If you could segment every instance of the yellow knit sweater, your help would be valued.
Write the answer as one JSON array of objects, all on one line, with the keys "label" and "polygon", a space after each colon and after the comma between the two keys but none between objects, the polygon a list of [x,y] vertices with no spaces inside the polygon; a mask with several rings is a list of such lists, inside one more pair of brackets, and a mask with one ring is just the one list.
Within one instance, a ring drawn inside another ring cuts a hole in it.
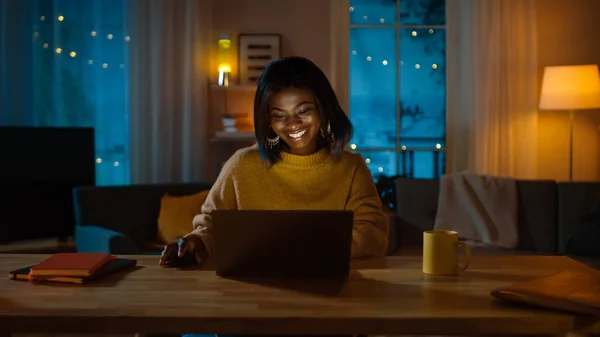
[{"label": "yellow knit sweater", "polygon": [[211,211],[218,209],[227,210],[235,209],[242,210],[354,210],[354,222],[352,252],[352,257],[382,256],[386,253],[389,228],[388,218],[382,210],[382,205],[371,175],[361,155],[345,152],[339,161],[335,161],[323,150],[311,155],[300,156],[282,152],[280,161],[269,168],[261,160],[257,146],[255,145],[237,151],[225,164],[198,215],[193,220],[194,229],[189,235],[197,235],[201,237],[207,248],[209,255],[213,252]]}]

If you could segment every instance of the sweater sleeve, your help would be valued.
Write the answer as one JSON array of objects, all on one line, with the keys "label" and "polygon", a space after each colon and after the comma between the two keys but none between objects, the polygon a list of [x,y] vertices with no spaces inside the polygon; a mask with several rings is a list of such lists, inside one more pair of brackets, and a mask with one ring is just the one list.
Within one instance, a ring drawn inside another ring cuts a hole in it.
[{"label": "sweater sleeve", "polygon": [[213,255],[214,250],[213,241],[213,237],[211,213],[215,210],[233,210],[237,209],[237,201],[234,181],[236,168],[238,167],[239,157],[239,153],[233,155],[225,164],[210,191],[205,202],[201,208],[200,213],[195,216],[193,220],[193,231],[185,236],[194,235],[199,236],[203,242],[209,255]]},{"label": "sweater sleeve", "polygon": [[388,218],[383,210],[381,201],[379,196],[370,171],[360,155],[355,154],[357,162],[349,197],[346,207],[348,209],[354,211],[354,221],[352,251],[352,257],[377,257],[384,256],[387,251],[389,227]]}]

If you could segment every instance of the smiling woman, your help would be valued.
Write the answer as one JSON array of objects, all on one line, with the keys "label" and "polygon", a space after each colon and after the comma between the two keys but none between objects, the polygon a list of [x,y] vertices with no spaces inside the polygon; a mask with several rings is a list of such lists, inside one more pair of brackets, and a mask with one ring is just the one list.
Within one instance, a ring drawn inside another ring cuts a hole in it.
[{"label": "smiling woman", "polygon": [[308,155],[323,149],[335,159],[339,159],[352,134],[353,127],[346,114],[340,106],[334,91],[325,75],[314,63],[307,59],[299,57],[288,57],[270,63],[265,69],[258,86],[254,104],[255,132],[258,145],[263,158],[270,163],[276,163],[280,159],[279,154],[283,151],[298,155]]},{"label": "smiling woman", "polygon": [[[194,230],[178,242],[174,242],[166,246],[160,261],[161,265],[179,264],[180,256],[195,254],[196,258],[189,261],[201,261],[204,254],[213,255],[212,212],[216,210],[349,210],[354,212],[351,257],[381,256],[385,254],[388,245],[389,225],[371,174],[362,156],[345,150],[352,133],[352,125],[339,104],[336,96],[327,78],[315,64],[305,58],[291,57],[274,61],[267,66],[260,77],[255,98],[255,130],[257,145],[239,150],[226,162],[198,215],[193,219]],[[305,249],[310,249],[311,243],[307,241]]]}]

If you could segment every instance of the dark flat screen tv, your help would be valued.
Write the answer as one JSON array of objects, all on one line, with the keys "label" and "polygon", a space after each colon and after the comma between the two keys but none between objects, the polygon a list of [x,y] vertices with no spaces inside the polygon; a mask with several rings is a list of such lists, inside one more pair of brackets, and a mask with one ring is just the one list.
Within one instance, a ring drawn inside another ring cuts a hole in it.
[{"label": "dark flat screen tv", "polygon": [[63,239],[73,236],[75,223],[72,193],[74,187],[83,185],[94,186],[96,182],[94,129],[81,127],[6,127],[0,127],[0,243],[49,238]]}]

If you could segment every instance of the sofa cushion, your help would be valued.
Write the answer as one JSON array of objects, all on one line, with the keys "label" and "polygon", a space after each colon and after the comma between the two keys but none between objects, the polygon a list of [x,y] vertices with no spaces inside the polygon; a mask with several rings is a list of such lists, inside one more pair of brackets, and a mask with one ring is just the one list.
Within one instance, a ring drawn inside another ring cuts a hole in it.
[{"label": "sofa cushion", "polygon": [[517,180],[518,205],[519,243],[516,250],[528,251],[549,254],[557,254],[558,232],[557,209],[557,186],[556,182],[548,180]]},{"label": "sofa cushion", "polygon": [[193,228],[192,223],[193,219],[200,211],[207,197],[210,190],[204,190],[194,194],[183,196],[178,196],[164,195],[161,199],[160,211],[158,219],[158,241],[164,244],[172,242],[191,232]]},{"label": "sofa cushion", "polygon": [[159,215],[161,198],[166,194],[176,196],[189,195],[205,190],[210,189],[212,184],[208,183],[186,183],[182,184],[159,184],[116,186],[103,186],[97,187],[89,186],[74,188],[75,217],[77,226],[93,225],[109,229],[123,234],[132,239],[138,247],[143,248],[147,242],[155,241],[158,227],[157,220]]},{"label": "sofa cushion", "polygon": [[[552,254],[556,253],[557,231],[556,211],[557,207],[557,190],[555,182],[549,181],[517,180],[518,215],[519,223],[519,243],[516,250]],[[406,248],[422,246],[422,231],[433,229],[436,217],[439,195],[439,179],[412,179],[398,178],[397,183],[397,205],[399,245],[401,250]]]},{"label": "sofa cushion", "polygon": [[558,248],[560,254],[571,254],[568,248],[570,240],[578,233],[591,221],[593,221],[592,216],[597,203],[600,198],[600,182],[572,182],[568,183],[558,183],[558,224],[559,238]]}]

